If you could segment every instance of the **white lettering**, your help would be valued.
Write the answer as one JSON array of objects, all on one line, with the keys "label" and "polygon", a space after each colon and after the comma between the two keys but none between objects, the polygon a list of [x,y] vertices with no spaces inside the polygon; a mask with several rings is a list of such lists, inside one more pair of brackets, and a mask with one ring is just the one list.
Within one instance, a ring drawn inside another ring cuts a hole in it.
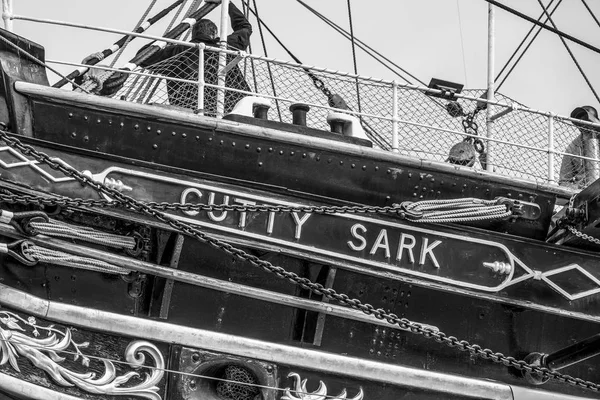
[{"label": "white lettering", "polygon": [[[247,211],[241,211],[240,213],[240,217],[238,226],[241,228],[245,228],[246,224]],[[250,205],[256,205],[256,202],[251,201],[242,199],[234,199],[234,202],[237,203],[247,206]]]},{"label": "white lettering", "polygon": [[373,255],[376,253],[379,248],[385,249],[385,256],[386,258],[390,258],[390,251],[387,233],[386,229],[382,229],[379,234],[372,247],[370,254]]},{"label": "white lettering", "polygon": [[296,224],[295,235],[295,239],[300,239],[301,235],[301,230],[304,223],[310,218],[311,214],[307,213],[301,218],[299,217],[297,212],[292,212],[292,216]]},{"label": "white lettering", "polygon": [[[402,260],[403,252],[406,249],[408,252],[410,263],[414,264],[415,261],[413,253],[413,249],[416,244],[416,240],[414,236],[402,233],[399,242],[399,246],[396,259],[400,262]],[[406,243],[407,238],[410,243]]]},{"label": "white lettering", "polygon": [[421,248],[421,252],[420,256],[419,265],[424,265],[426,256],[429,255],[433,263],[435,268],[441,268],[433,252],[433,249],[443,242],[439,241],[441,240],[437,240],[428,247],[428,238],[424,238]]},{"label": "white lettering", "polygon": [[351,249],[355,251],[361,251],[365,249],[367,244],[365,238],[358,233],[359,229],[363,234],[366,233],[367,229],[366,227],[360,224],[356,224],[351,227],[351,234],[354,238],[359,240],[360,244],[359,245],[355,245],[352,241],[348,241],[347,243],[350,248]]},{"label": "white lettering", "polygon": [[[221,222],[225,220],[227,216],[227,211],[222,211],[222,212],[220,216],[216,216],[213,211],[209,212],[208,213],[208,217],[213,221],[217,222]],[[209,199],[208,204],[210,205],[214,205],[215,195],[214,191],[209,194]],[[223,205],[229,205],[229,196],[225,194],[223,201]]]},{"label": "white lettering", "polygon": [[[191,194],[195,194],[199,199],[202,198],[203,194],[198,189],[194,188],[188,188],[183,191],[180,202],[183,204],[187,204],[187,196]],[[199,214],[199,211],[198,211],[186,210],[188,211],[183,211],[184,214],[191,216],[195,216]]]}]

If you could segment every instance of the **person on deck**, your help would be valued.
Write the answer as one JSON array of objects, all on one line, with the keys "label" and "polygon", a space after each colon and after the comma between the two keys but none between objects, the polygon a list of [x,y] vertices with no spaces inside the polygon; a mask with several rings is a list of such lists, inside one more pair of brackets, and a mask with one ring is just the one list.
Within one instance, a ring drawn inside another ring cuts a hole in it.
[{"label": "person on deck", "polygon": [[[161,75],[182,79],[198,81],[198,49],[187,47],[183,45],[168,45],[144,61],[139,65]],[[252,32],[252,26],[240,10],[231,2],[228,9],[233,32],[227,38],[227,44],[232,49],[245,51],[249,45]],[[167,80],[169,104],[194,110],[198,110],[198,88],[197,84]],[[212,47],[219,47],[218,27],[209,19],[201,19],[193,27],[190,42],[195,43],[202,43]],[[204,79],[206,84],[218,85],[218,64],[219,52],[205,51]],[[251,91],[238,65],[228,71],[225,83],[227,87],[245,91]],[[216,116],[217,104],[217,88],[205,87],[204,94],[204,115]],[[225,113],[229,112],[245,94],[225,90]],[[231,61],[235,56],[228,55],[227,63]]]},{"label": "person on deck", "polygon": [[[559,177],[559,185],[570,187],[576,189],[583,189],[594,180],[594,171],[586,171],[586,161],[581,157],[586,156],[585,145],[585,141],[598,141],[598,133],[595,128],[585,125],[574,123],[581,133],[565,148],[565,153],[575,155],[579,157],[572,157],[565,154],[561,165]],[[594,107],[588,106],[575,108],[571,114],[572,118],[580,119],[586,121],[600,124],[597,111]],[[590,150],[598,147],[598,143],[590,143]],[[587,157],[597,158],[598,154],[588,154]]]}]

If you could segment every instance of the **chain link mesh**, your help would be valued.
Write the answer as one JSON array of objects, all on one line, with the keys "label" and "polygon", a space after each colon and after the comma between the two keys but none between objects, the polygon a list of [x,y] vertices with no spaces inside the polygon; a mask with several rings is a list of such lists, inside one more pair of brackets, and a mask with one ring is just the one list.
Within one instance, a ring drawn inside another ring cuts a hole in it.
[{"label": "chain link mesh", "polygon": [[[246,57],[227,73],[225,101],[225,113],[230,112],[236,102],[246,95],[239,91],[274,97],[268,115],[269,119],[290,123],[293,119],[288,107],[294,103],[307,103],[313,106],[307,117],[307,124],[315,129],[329,130],[326,118],[332,104],[332,95],[339,95],[351,111],[360,112],[362,125],[376,147],[386,150],[392,150],[393,87],[387,82],[349,76],[343,73],[310,69],[289,63],[283,63],[251,57]],[[549,125],[547,116],[518,108],[494,121],[492,137],[500,142],[484,141],[486,148],[491,150],[489,159],[496,173],[539,182],[560,184],[577,188],[585,187],[591,180],[584,173],[579,129],[570,122],[558,117],[554,118],[554,150],[549,152]],[[466,114],[473,112],[477,106],[475,101],[462,98],[456,100],[464,114],[454,117],[446,110],[448,100],[432,97],[415,88],[398,86],[398,141],[400,154],[430,160],[445,162],[453,145],[465,139],[463,123]],[[168,105],[195,111],[198,107],[198,48],[192,48],[148,67],[142,71],[154,77],[131,76],[115,97],[129,101],[159,105]],[[218,53],[206,49],[205,54],[205,84],[217,86]],[[217,88],[207,86],[204,91],[205,115],[216,116]],[[487,137],[486,111],[478,112],[474,120],[479,127],[478,134],[483,138]],[[478,99],[486,90],[465,90],[461,94]],[[522,105],[499,93],[495,100],[508,104]],[[492,105],[492,113],[496,114],[506,108]],[[228,62],[233,61],[234,55],[228,55]],[[481,163],[476,163],[475,168],[482,169]],[[563,156],[563,151],[575,156]]]}]

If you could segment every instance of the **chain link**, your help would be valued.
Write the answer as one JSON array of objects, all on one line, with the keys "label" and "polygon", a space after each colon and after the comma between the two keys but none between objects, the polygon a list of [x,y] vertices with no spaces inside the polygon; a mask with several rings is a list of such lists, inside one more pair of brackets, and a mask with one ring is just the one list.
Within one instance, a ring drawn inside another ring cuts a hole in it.
[{"label": "chain link", "polygon": [[47,154],[36,151],[33,147],[24,144],[4,130],[0,130],[0,139],[19,151],[24,155],[29,156],[55,170],[59,171],[81,183],[90,186],[98,192],[105,194],[117,200],[133,210],[147,214],[183,233],[195,238],[200,241],[225,252],[241,260],[246,261],[314,293],[325,297],[399,327],[448,346],[484,359],[530,373],[538,374],[544,378],[551,378],[561,382],[598,392],[600,388],[598,384],[535,365],[471,343],[421,325],[371,305],[352,298],[345,294],[311,281],[279,266],[275,266],[269,262],[210,236],[198,229],[186,223],[177,220],[151,207],[100,183],[96,182],[69,166],[59,161],[52,160]]},{"label": "chain link", "polygon": [[578,230],[574,227],[571,225],[566,225],[566,228],[574,235],[584,240],[591,242],[595,244],[600,245],[600,239],[593,237],[582,232]]},{"label": "chain link", "polygon": [[[481,109],[478,107],[470,113],[464,115],[465,117],[462,122],[463,129],[466,134],[471,135],[478,136],[478,125],[475,118]],[[472,143],[476,151],[481,154],[485,151],[485,147],[483,141],[478,137],[468,136],[464,140],[465,142]]]}]

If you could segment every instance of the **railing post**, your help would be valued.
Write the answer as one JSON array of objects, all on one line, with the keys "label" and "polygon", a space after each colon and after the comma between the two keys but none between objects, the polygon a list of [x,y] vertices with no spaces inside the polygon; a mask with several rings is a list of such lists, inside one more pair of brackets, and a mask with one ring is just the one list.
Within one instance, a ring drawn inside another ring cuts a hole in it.
[{"label": "railing post", "polygon": [[4,23],[4,25],[5,29],[11,32],[13,31],[13,24],[12,20],[13,14],[13,1],[11,0],[2,0],[2,16]]},{"label": "railing post", "polygon": [[398,119],[399,121],[398,115],[399,111],[398,98],[398,83],[395,79],[392,83],[393,93],[392,129],[392,151],[398,154],[399,150],[398,127]]},{"label": "railing post", "polygon": [[554,142],[554,115],[549,113],[548,118],[548,158],[547,162],[548,168],[548,183],[552,184],[556,183],[554,171],[554,157],[555,153]]},{"label": "railing post", "polygon": [[205,47],[206,47],[204,43],[199,43],[198,48],[198,84],[197,110],[198,114],[204,115],[204,106],[205,72]]},{"label": "railing post", "polygon": [[[225,90],[226,74],[225,70],[227,58],[227,54],[223,51],[219,51],[218,76],[217,105],[217,118],[223,118],[225,107]],[[227,50],[228,22],[228,12],[230,0],[221,0],[221,9],[220,36],[221,40],[220,45],[221,50]]]},{"label": "railing post", "polygon": [[[493,133],[494,123],[492,118],[493,114],[493,105],[489,102],[494,101],[494,86],[495,40],[495,13],[494,6],[488,3],[488,60],[487,83],[487,114],[486,118],[487,132],[487,138],[493,138]],[[493,142],[487,139],[486,148],[487,146],[486,170],[490,172],[494,172],[493,146]]]}]

